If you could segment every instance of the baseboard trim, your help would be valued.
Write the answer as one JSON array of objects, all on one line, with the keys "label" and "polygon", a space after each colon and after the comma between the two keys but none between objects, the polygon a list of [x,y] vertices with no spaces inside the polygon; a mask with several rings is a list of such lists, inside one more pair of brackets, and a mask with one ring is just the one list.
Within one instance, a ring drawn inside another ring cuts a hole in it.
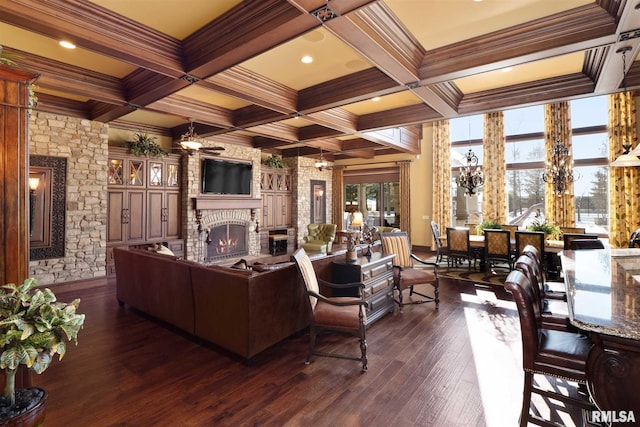
[{"label": "baseboard trim", "polygon": [[51,289],[56,293],[62,293],[82,290],[96,288],[108,285],[107,284],[107,276],[97,278],[76,280],[72,281],[57,283],[41,286],[42,287],[47,287]]}]

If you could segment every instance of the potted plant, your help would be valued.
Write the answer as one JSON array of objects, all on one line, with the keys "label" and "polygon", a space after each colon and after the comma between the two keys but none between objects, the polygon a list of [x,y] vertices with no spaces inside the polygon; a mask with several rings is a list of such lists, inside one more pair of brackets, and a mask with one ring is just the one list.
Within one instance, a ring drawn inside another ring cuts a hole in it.
[{"label": "potted plant", "polygon": [[484,228],[485,229],[502,229],[502,225],[498,222],[494,220],[486,220],[488,221],[484,221],[476,226],[476,233],[479,235],[483,235]]},{"label": "potted plant", "polygon": [[531,225],[527,227],[527,231],[541,231],[545,233],[545,239],[559,240],[562,234],[559,226],[553,225],[547,222],[536,223]]},{"label": "potted plant", "polygon": [[81,300],[77,299],[69,304],[56,301],[56,297],[50,289],[36,289],[36,280],[28,277],[22,285],[8,284],[1,287],[0,294],[0,346],[2,353],[0,357],[0,368],[5,371],[5,386],[4,393],[0,400],[0,425],[37,425],[44,420],[44,406],[46,402],[46,392],[41,388],[15,389],[15,379],[19,366],[23,365],[39,374],[47,369],[57,352],[61,360],[66,352],[65,339],[77,343],[77,334],[84,324],[85,315],[75,312]]},{"label": "potted plant", "polygon": [[263,164],[264,164],[269,167],[277,169],[284,169],[287,167],[283,160],[281,156],[274,154],[271,155],[264,159]]},{"label": "potted plant", "polygon": [[132,154],[150,157],[162,157],[168,154],[156,141],[157,137],[152,137],[145,133],[140,132],[134,134],[134,139],[129,141],[124,141],[124,147],[128,149]]}]

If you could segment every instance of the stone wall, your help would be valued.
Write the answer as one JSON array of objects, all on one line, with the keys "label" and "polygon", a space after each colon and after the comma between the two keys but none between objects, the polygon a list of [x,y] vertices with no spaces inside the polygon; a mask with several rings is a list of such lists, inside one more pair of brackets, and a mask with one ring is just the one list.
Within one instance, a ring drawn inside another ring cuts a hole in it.
[{"label": "stone wall", "polygon": [[[199,233],[196,218],[196,212],[193,206],[193,199],[199,196],[201,189],[200,164],[201,158],[199,154],[184,157],[183,164],[183,182],[186,183],[182,190],[186,192],[186,197],[183,197],[183,230],[185,230],[186,249],[185,258],[194,261],[201,262],[203,255],[203,241],[205,237],[204,233]],[[248,249],[249,255],[256,256],[260,253],[260,235],[254,231],[256,226],[255,219],[261,218],[259,208],[254,212],[255,216],[251,216],[251,209],[230,209],[228,210],[202,210],[202,217],[208,220],[207,226],[214,225],[210,218],[218,218],[220,223],[226,220],[245,221],[249,226],[249,234]],[[253,167],[253,179],[252,198],[260,198],[260,192],[261,150],[248,147],[222,143],[216,140],[213,144],[204,144],[225,147],[219,157],[224,159],[235,160],[251,160]]]},{"label": "stone wall", "polygon": [[67,158],[66,184],[65,257],[33,261],[29,265],[29,275],[37,279],[39,285],[46,285],[83,279],[90,279],[105,276],[108,150],[108,126],[102,123],[88,120],[34,111],[30,117],[29,128],[30,154]]},{"label": "stone wall", "polygon": [[297,236],[298,248],[302,244],[307,233],[307,226],[310,222],[311,218],[311,180],[326,181],[326,222],[330,223],[334,222],[332,218],[332,194],[333,190],[332,179],[332,171],[328,169],[324,169],[320,172],[315,166],[315,159],[306,157],[299,157],[291,159],[289,163],[293,170],[292,185],[292,216],[297,232]]}]

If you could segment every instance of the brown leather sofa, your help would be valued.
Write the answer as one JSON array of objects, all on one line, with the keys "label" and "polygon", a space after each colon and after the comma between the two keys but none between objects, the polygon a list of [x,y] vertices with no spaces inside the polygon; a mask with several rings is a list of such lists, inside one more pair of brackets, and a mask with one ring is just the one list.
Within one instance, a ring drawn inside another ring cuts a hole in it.
[{"label": "brown leather sofa", "polygon": [[[116,289],[118,301],[170,324],[195,337],[208,341],[249,361],[252,357],[278,342],[307,327],[311,321],[305,305],[304,287],[294,264],[290,262],[268,265],[256,266],[256,270],[240,270],[218,266],[203,266],[196,263],[140,249],[114,248],[116,274]],[[333,255],[314,257],[314,266],[321,277],[329,277]]]}]

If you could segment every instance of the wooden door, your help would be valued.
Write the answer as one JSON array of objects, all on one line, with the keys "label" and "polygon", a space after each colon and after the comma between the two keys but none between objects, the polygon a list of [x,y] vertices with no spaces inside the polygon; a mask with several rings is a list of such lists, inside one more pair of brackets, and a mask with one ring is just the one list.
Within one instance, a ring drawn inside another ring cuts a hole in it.
[{"label": "wooden door", "polygon": [[145,241],[145,190],[129,190],[127,193],[127,205],[125,208],[127,220],[125,227],[126,231],[126,240],[131,241]]},{"label": "wooden door", "polygon": [[125,237],[124,229],[124,225],[128,218],[122,215],[129,214],[124,212],[125,206],[125,198],[126,190],[113,190],[108,192],[107,207],[108,210],[107,215],[107,243],[116,243],[124,241]]},{"label": "wooden door", "polygon": [[147,240],[161,240],[164,236],[164,215],[163,217],[164,209],[164,191],[154,190],[147,190]]},{"label": "wooden door", "polygon": [[164,217],[165,221],[165,238],[170,239],[176,239],[181,237],[181,193],[179,192],[167,191],[165,195]]},{"label": "wooden door", "polygon": [[268,229],[275,227],[275,204],[274,206],[275,197],[273,193],[263,193],[262,197],[263,201],[263,227]]}]

